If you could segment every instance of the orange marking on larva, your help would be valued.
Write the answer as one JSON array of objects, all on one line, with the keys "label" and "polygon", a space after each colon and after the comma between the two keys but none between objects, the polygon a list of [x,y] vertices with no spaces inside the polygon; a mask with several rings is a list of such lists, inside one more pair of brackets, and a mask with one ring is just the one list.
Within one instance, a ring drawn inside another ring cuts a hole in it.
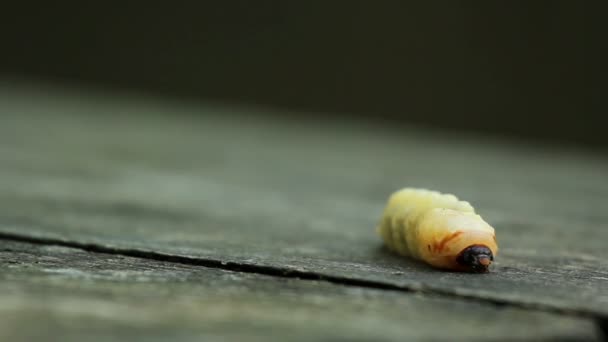
[{"label": "orange marking on larva", "polygon": [[445,248],[446,247],[448,242],[454,239],[463,233],[462,231],[456,231],[450,235],[443,238],[440,242],[435,244],[433,249],[437,252],[442,252]]}]

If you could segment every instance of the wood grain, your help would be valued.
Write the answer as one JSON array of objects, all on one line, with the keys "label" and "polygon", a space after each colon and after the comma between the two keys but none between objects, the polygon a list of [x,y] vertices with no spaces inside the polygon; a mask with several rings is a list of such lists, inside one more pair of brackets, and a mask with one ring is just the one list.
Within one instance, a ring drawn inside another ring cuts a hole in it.
[{"label": "wood grain", "polygon": [[69,248],[42,246],[0,241],[0,340],[13,341],[42,339],[57,341],[102,340],[244,340],[252,341],[275,339],[304,340],[378,340],[382,341],[476,339],[493,340],[508,336],[515,340],[548,340],[555,338],[593,340],[598,338],[590,320],[476,303],[388,291],[355,288],[314,281],[304,281],[272,277],[105,254],[85,252]]},{"label": "wood grain", "polygon": [[[44,88],[14,88],[4,85],[0,91],[0,234],[118,249],[124,251],[151,252],[213,262],[275,269],[284,273],[305,272],[338,279],[370,282],[412,290],[594,318],[608,318],[608,262],[605,258],[605,243],[608,239],[608,158],[560,146],[544,146],[415,128],[404,130],[346,122],[303,120],[299,122],[281,119],[280,113],[255,109],[215,107],[202,104],[169,102],[139,97],[120,97],[72,90],[62,91]],[[388,194],[403,186],[424,187],[451,193],[471,202],[496,231],[501,252],[490,275],[472,275],[441,272],[385,251],[374,230]]]}]

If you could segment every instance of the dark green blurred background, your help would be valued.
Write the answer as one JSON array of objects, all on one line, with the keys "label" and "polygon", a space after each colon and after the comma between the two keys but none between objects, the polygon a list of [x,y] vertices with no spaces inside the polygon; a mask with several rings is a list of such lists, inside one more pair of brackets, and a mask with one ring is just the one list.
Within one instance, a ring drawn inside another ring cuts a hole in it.
[{"label": "dark green blurred background", "polygon": [[297,110],[285,115],[316,115],[311,113],[333,113],[349,120],[384,120],[396,124],[419,123],[447,128],[464,129],[532,139],[577,143],[604,149],[608,144],[608,137],[600,120],[605,111],[606,80],[600,73],[604,63],[606,6],[601,2],[567,1],[416,1],[205,1],[156,4],[152,2],[96,3],[64,3],[50,2],[22,5],[5,5],[0,15],[2,47],[0,58],[0,79],[26,79],[89,85],[120,90],[136,90],[154,94],[242,105],[255,104]]}]

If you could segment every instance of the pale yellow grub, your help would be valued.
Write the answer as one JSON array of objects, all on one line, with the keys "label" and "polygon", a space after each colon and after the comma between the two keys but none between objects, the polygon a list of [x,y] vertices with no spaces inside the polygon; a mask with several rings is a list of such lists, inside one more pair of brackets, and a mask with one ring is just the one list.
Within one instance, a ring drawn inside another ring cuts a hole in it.
[{"label": "pale yellow grub", "polygon": [[[382,237],[389,249],[402,255],[418,259],[438,268],[463,271],[471,270],[457,261],[458,256],[468,247],[475,246],[485,246],[491,250],[493,257],[497,255],[498,250],[494,229],[479,216],[468,202],[459,200],[453,195],[428,190],[411,188],[404,188],[391,195],[377,230]],[[489,258],[482,263],[486,264],[490,262]]]}]

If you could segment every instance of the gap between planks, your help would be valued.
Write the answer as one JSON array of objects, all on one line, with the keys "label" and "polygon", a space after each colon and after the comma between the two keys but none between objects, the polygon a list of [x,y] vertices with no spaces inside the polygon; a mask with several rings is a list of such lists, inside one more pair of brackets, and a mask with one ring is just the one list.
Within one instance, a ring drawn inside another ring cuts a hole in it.
[{"label": "gap between planks", "polygon": [[505,306],[546,312],[570,316],[591,318],[596,321],[599,328],[604,334],[604,338],[608,341],[608,316],[585,310],[560,308],[545,304],[525,303],[514,301],[479,297],[452,292],[448,290],[432,288],[427,286],[397,285],[369,280],[335,276],[306,271],[294,270],[286,268],[223,261],[214,259],[182,256],[136,249],[112,247],[99,244],[78,242],[59,239],[36,237],[12,233],[0,232],[0,240],[4,240],[42,245],[67,247],[94,253],[100,253],[118,255],[143,259],[227,270],[236,272],[251,273],[276,277],[306,280],[323,281],[344,286],[349,286],[373,289],[427,294],[462,300],[470,300],[484,304],[490,304],[498,307]]}]

